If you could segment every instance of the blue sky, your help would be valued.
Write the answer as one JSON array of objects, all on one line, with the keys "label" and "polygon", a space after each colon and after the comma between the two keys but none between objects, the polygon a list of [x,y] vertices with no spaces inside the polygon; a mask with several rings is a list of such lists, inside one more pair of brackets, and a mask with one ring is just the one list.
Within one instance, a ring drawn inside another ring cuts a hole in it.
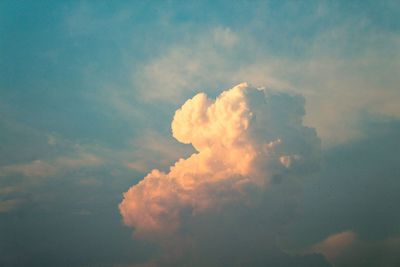
[{"label": "blue sky", "polygon": [[[399,148],[400,88],[400,6],[398,1],[355,1],[348,1],[23,1],[1,1],[0,9],[0,263],[6,266],[116,266],[120,264],[132,265],[150,260],[159,253],[156,245],[130,237],[132,230],[123,226],[117,206],[124,192],[153,168],[166,170],[179,158],[189,156],[193,151],[192,146],[181,144],[171,136],[171,121],[176,109],[198,92],[205,92],[212,97],[242,81],[280,91],[301,94],[305,99],[305,124],[316,129],[322,143],[322,168],[320,178],[304,184],[304,214],[293,220],[287,237],[281,237],[284,251],[305,251],[330,236],[345,231],[352,231],[358,238],[354,254],[338,259],[337,266],[351,262],[355,267],[366,246],[387,251],[386,259],[400,246],[399,210],[391,204],[399,201],[399,161],[396,152]],[[373,253],[372,262],[383,266],[381,256]],[[326,222],[326,206],[336,219]]]}]

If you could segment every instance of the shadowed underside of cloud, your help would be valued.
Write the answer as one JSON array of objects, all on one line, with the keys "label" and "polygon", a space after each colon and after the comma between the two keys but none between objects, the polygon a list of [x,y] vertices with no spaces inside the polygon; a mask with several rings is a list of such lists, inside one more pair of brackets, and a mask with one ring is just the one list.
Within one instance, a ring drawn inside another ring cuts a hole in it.
[{"label": "shadowed underside of cloud", "polygon": [[180,159],[165,173],[154,169],[141,181],[126,192],[119,207],[125,224],[134,227],[136,237],[154,241],[163,247],[163,253],[157,260],[157,265],[174,266],[264,266],[269,263],[278,266],[330,266],[321,255],[291,256],[281,251],[276,244],[277,235],[284,225],[289,221],[296,209],[296,201],[301,189],[301,179],[317,170],[319,161],[320,141],[314,129],[306,127],[301,123],[304,112],[304,99],[298,96],[257,89],[243,83],[223,92],[214,100],[210,99],[203,93],[197,94],[176,111],[172,124],[173,136],[180,142],[192,145],[197,152],[186,159]]},{"label": "shadowed underside of cloud", "polygon": [[400,188],[400,161],[398,154],[400,147],[398,140],[400,133],[400,121],[396,119],[378,116],[369,116],[364,119],[363,127],[366,137],[361,140],[328,150],[324,154],[320,177],[317,182],[304,183],[303,208],[296,220],[291,226],[287,234],[289,239],[295,239],[300,248],[309,245],[313,247],[312,251],[322,252],[337,267],[346,266],[400,266],[400,227],[400,215],[398,205],[400,198],[399,192]]}]

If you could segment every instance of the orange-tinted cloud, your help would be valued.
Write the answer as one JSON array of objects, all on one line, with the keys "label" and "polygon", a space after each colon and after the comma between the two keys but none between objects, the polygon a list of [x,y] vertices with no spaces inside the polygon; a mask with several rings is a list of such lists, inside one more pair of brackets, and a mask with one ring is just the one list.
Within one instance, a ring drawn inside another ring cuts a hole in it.
[{"label": "orange-tinted cloud", "polygon": [[397,255],[400,247],[400,237],[398,236],[375,240],[366,240],[360,239],[358,235],[352,231],[348,230],[343,232],[335,233],[318,243],[314,245],[310,248],[309,252],[315,252],[323,254],[326,258],[336,266],[398,266],[400,262],[400,256]]},{"label": "orange-tinted cloud", "polygon": [[298,96],[257,89],[243,83],[223,92],[214,100],[210,99],[203,93],[197,94],[176,111],[172,124],[172,135],[180,142],[191,145],[198,151],[186,159],[179,159],[166,174],[158,170],[153,170],[137,184],[133,186],[124,194],[124,198],[119,207],[125,224],[135,228],[135,234],[143,237],[152,238],[174,233],[181,228],[185,218],[195,216],[209,210],[218,210],[228,203],[238,202],[251,204],[255,190],[259,193],[266,189],[272,179],[284,176],[289,179],[294,179],[317,165],[320,143],[314,129],[303,126],[302,121],[304,114],[304,99]]},{"label": "orange-tinted cloud", "polygon": [[333,260],[342,254],[352,246],[353,246],[356,241],[356,235],[351,231],[345,231],[338,233],[334,234],[328,237],[324,240],[317,244],[313,246],[312,251],[319,252],[323,253],[329,260]]}]

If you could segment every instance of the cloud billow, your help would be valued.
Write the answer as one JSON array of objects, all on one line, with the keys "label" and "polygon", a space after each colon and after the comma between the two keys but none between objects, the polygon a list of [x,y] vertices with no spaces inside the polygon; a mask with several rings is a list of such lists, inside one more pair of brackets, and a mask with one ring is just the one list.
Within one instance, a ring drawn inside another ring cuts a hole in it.
[{"label": "cloud billow", "polygon": [[[180,159],[165,173],[155,169],[125,193],[124,198],[119,207],[125,224],[135,228],[135,236],[157,242],[165,249],[164,262],[181,265],[190,262],[192,266],[212,266],[249,264],[254,267],[260,264],[280,262],[285,266],[292,266],[301,262],[281,251],[275,241],[280,228],[290,220],[295,208],[301,180],[310,175],[318,168],[320,155],[320,141],[314,129],[303,125],[302,120],[304,113],[304,98],[286,93],[255,88],[243,83],[221,93],[215,100],[209,99],[206,94],[200,93],[188,100],[175,114],[172,124],[172,133],[177,140],[185,144],[191,144],[197,151],[186,159]],[[316,255],[304,256],[305,262],[320,262],[319,266],[328,266],[324,259]]]}]

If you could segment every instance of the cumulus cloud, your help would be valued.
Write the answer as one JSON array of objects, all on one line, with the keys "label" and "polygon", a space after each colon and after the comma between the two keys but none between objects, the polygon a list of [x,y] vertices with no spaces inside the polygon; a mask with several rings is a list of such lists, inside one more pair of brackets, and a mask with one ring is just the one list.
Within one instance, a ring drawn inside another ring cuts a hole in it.
[{"label": "cumulus cloud", "polygon": [[[196,252],[210,238],[209,234],[214,232],[213,227],[220,227],[223,220],[225,229],[220,231],[217,239],[221,241],[236,235],[238,242],[254,240],[254,244],[258,243],[256,235],[263,236],[260,242],[269,243],[254,249],[262,255],[262,250],[273,245],[273,236],[263,223],[256,222],[257,228],[241,229],[244,222],[241,217],[252,217],[257,221],[257,213],[270,223],[280,216],[279,206],[290,205],[290,192],[295,194],[295,185],[302,176],[310,174],[318,165],[320,142],[314,129],[306,127],[301,123],[304,112],[304,99],[299,96],[258,89],[243,83],[221,93],[215,100],[209,99],[205,93],[197,94],[176,111],[172,123],[172,134],[180,142],[193,145],[196,152],[187,158],[178,160],[167,173],[154,169],[142,180],[128,190],[119,206],[125,224],[134,227],[136,236],[164,243],[173,243],[173,247],[190,247]],[[268,218],[262,215],[264,209],[275,214],[275,218]],[[270,190],[273,184],[282,184],[281,189]],[[178,252],[172,251],[178,258],[183,256]],[[240,246],[235,248],[239,254],[246,258],[239,250]],[[248,214],[249,210],[258,212]]]}]

